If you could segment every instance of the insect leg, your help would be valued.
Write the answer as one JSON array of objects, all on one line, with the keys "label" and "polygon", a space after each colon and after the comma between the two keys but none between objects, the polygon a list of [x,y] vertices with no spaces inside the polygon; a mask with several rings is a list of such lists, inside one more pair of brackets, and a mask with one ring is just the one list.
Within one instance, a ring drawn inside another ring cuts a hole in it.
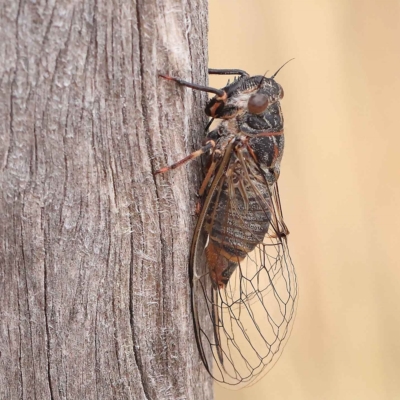
[{"label": "insect leg", "polygon": [[224,90],[214,88],[200,85],[185,81],[179,78],[172,77],[167,75],[162,75],[160,74],[159,76],[167,80],[170,80],[175,82],[179,84],[180,85],[188,87],[193,89],[202,91],[216,94],[219,98],[220,97],[226,98],[226,94]]},{"label": "insect leg", "polygon": [[215,147],[215,143],[213,140],[209,140],[205,145],[198,150],[192,153],[186,157],[179,161],[169,166],[164,167],[154,172],[155,176],[157,174],[164,173],[172,169],[175,169],[179,167],[187,162],[192,160],[200,156],[205,153],[209,150]]},{"label": "insect leg", "polygon": [[209,74],[224,75],[240,75],[241,77],[245,77],[250,75],[246,72],[242,70],[238,69],[217,69],[209,68],[208,70]]},{"label": "insect leg", "polygon": [[213,122],[215,118],[211,118],[207,125],[206,126],[204,130],[206,133]]},{"label": "insect leg", "polygon": [[217,153],[221,154],[219,150],[215,150],[215,151],[213,154],[213,158],[210,166],[208,169],[206,176],[203,181],[201,186],[198,192],[198,195],[201,196],[203,195],[210,180],[214,175],[215,170],[217,165],[217,161],[215,159],[215,154]]}]

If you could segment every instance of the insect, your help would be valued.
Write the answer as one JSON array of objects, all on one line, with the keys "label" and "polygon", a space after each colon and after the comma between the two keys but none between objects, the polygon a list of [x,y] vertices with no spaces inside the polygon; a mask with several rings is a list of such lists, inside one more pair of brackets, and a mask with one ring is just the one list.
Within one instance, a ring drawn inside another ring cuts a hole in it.
[{"label": "insect", "polygon": [[284,145],[283,117],[280,102],[283,97],[283,89],[274,79],[279,70],[270,78],[263,76],[251,76],[244,71],[236,69],[209,69],[209,74],[237,75],[233,82],[220,89],[195,84],[165,75],[161,76],[182,86],[215,94],[206,104],[205,111],[208,116],[222,120],[217,128],[207,134],[203,147],[175,164],[160,169],[155,173],[164,173],[204,154],[207,159],[207,171],[199,192],[203,202],[192,241],[189,266],[191,285],[192,307],[196,338],[201,358],[207,370],[215,380],[229,387],[240,388],[253,384],[267,372],[278,359],[289,336],[294,319],[298,294],[296,276],[287,245],[288,229],[284,223],[277,184]]}]

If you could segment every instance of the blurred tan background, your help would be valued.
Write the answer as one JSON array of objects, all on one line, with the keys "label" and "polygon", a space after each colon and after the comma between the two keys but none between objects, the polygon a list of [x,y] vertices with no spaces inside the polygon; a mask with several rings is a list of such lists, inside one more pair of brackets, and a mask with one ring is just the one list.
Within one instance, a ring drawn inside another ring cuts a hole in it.
[{"label": "blurred tan background", "polygon": [[[285,61],[295,57],[277,76],[277,81],[284,87],[285,97],[282,103],[285,120],[286,145],[280,180],[281,197],[286,222],[291,232],[289,244],[299,278],[300,296],[296,320],[291,337],[281,358],[270,373],[254,386],[233,393],[215,385],[216,400],[267,400],[400,399],[400,132],[400,0],[370,1],[327,0],[311,1],[279,0],[210,0],[209,65],[214,68],[239,68],[254,74],[274,73]],[[224,86],[227,78],[211,77],[210,84],[219,87]]]}]

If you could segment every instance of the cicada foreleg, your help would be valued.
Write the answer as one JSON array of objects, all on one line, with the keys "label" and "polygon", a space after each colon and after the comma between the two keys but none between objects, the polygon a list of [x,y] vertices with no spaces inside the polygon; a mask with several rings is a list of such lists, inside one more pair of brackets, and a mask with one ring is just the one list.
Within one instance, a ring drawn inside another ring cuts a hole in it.
[{"label": "cicada foreleg", "polygon": [[185,86],[191,88],[195,90],[203,91],[208,93],[212,93],[219,97],[224,98],[227,96],[225,91],[224,90],[210,87],[201,85],[186,81],[182,79],[174,77],[168,75],[164,75],[160,74],[159,76],[167,80],[173,81],[182,86]]}]

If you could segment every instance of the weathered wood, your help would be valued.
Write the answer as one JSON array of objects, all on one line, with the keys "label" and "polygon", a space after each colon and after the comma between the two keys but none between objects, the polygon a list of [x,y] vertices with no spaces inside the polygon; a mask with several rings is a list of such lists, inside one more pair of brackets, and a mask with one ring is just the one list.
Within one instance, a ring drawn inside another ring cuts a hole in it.
[{"label": "weathered wood", "polygon": [[159,73],[168,73],[201,83],[206,83],[207,49],[207,4],[205,0],[138,0],[134,1],[78,0],[23,2],[1,0],[0,8],[0,208],[0,399],[212,399],[212,383],[200,361],[195,343],[191,318],[187,267],[189,247],[194,223],[194,193],[199,184],[199,163],[195,162],[168,175],[154,177],[153,170],[177,160],[197,147],[202,137],[204,96],[157,78]]}]

